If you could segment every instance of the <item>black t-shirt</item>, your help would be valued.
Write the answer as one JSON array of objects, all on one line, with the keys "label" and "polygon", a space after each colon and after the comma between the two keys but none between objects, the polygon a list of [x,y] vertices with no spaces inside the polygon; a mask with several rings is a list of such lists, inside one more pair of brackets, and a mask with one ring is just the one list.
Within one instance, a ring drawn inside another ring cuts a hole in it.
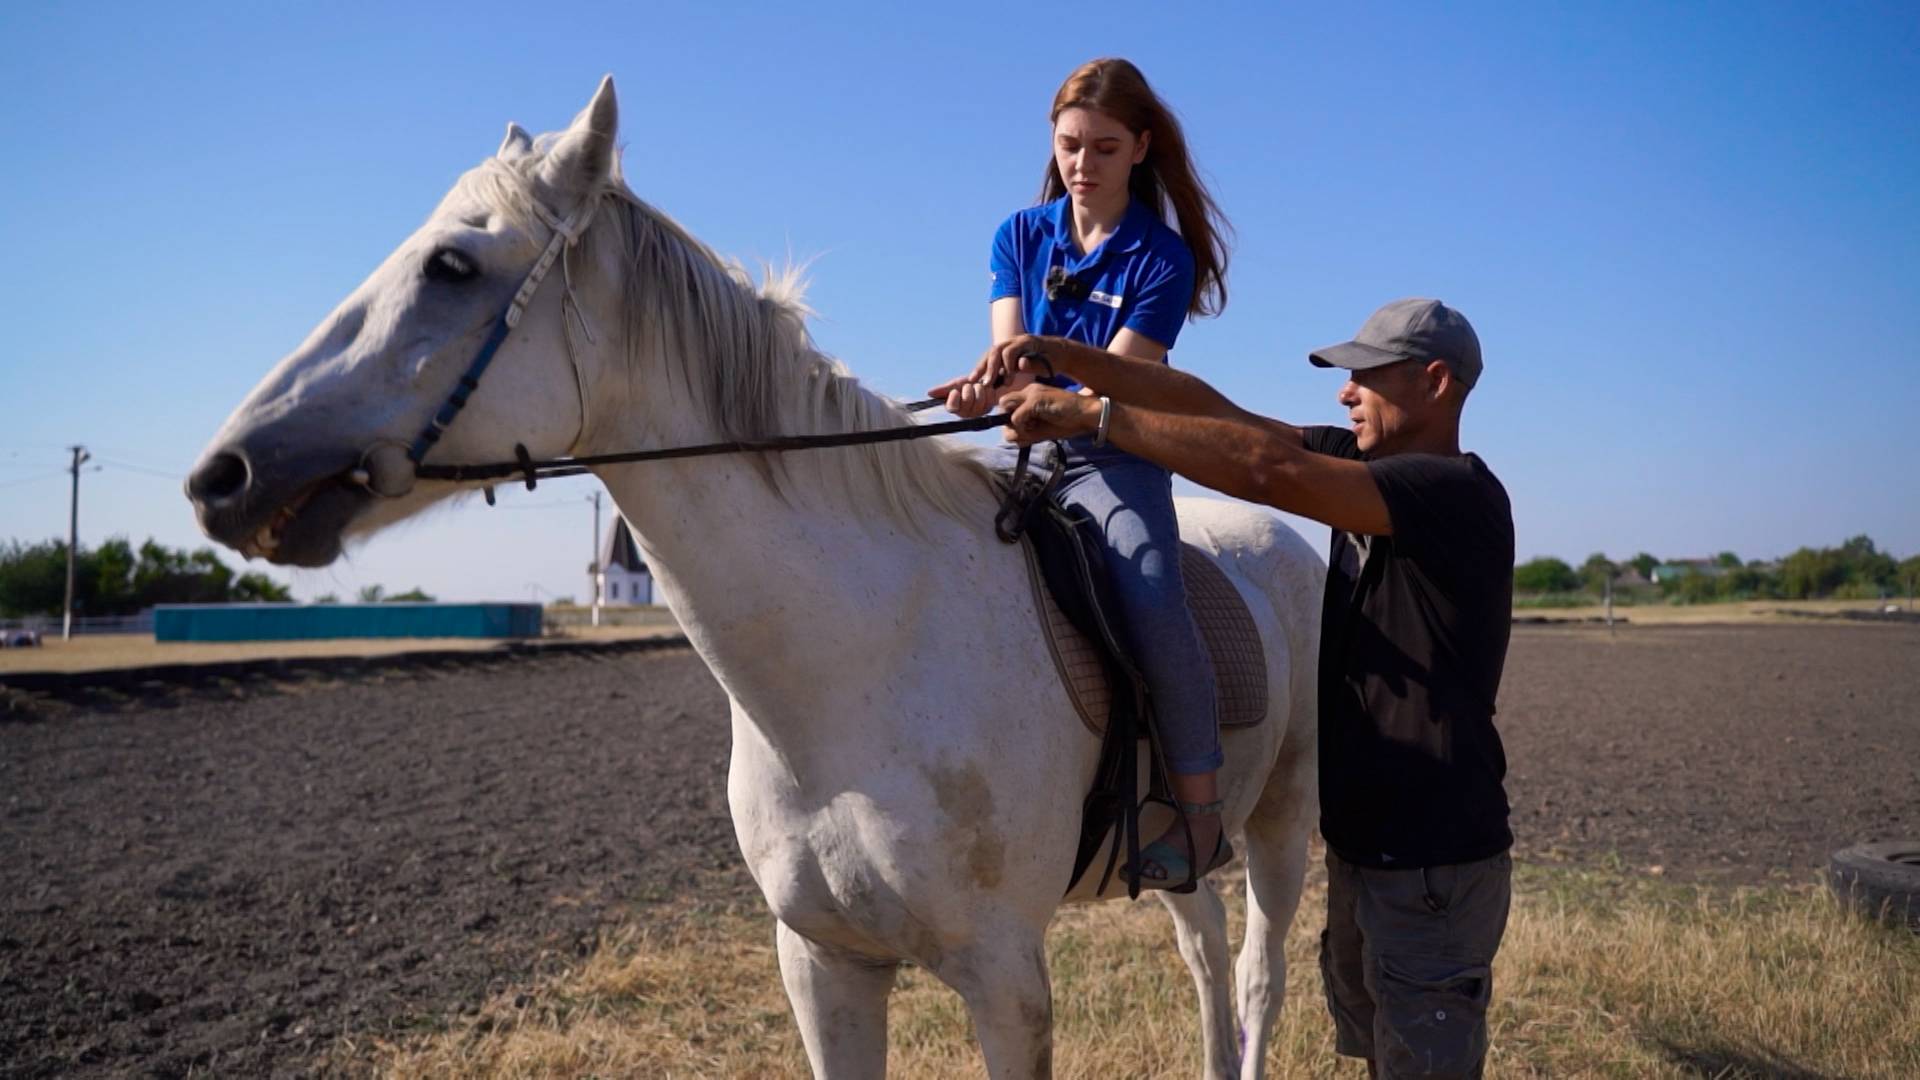
[{"label": "black t-shirt", "polygon": [[1322,833],[1330,847],[1348,861],[1370,867],[1409,868],[1473,861],[1501,853],[1512,845],[1505,788],[1506,756],[1492,720],[1511,630],[1514,542],[1510,503],[1505,489],[1477,455],[1402,454],[1368,461],[1349,430],[1316,426],[1302,430],[1307,450],[1365,461],[1386,503],[1394,534],[1367,538],[1334,529],[1323,608],[1320,672],[1319,765]]}]

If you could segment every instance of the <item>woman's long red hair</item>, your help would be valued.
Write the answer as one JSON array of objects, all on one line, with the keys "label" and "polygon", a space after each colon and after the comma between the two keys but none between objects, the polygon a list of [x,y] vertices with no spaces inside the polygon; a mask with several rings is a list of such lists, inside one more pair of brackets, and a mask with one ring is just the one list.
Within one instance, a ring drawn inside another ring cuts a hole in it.
[{"label": "woman's long red hair", "polygon": [[[1169,208],[1195,262],[1195,290],[1188,309],[1189,316],[1217,315],[1226,306],[1227,238],[1232,230],[1209,192],[1196,174],[1180,124],[1170,108],[1154,92],[1139,69],[1125,59],[1107,58],[1092,60],[1073,72],[1056,92],[1048,120],[1053,123],[1065,109],[1078,107],[1100,112],[1127,127],[1133,134],[1151,133],[1147,154],[1130,170],[1129,192],[1165,221]],[[1064,182],[1050,154],[1040,200],[1049,202],[1067,193]]]}]

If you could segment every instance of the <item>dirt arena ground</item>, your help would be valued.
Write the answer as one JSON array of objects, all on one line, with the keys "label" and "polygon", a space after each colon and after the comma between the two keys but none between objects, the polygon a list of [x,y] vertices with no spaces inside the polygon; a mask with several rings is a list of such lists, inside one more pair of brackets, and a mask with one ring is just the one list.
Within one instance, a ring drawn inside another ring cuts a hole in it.
[{"label": "dirt arena ground", "polygon": [[[717,903],[754,903],[725,812],[725,700],[690,651],[639,644],[293,669],[98,683],[41,698],[0,690],[0,1076],[308,1075],[336,1061],[341,1038],[368,1040],[464,1010],[590,948],[602,929],[664,900],[699,895]],[[1501,709],[1521,858],[1599,864],[1709,883],[1809,882],[1833,847],[1920,831],[1920,626],[1816,624],[1721,627],[1516,628]]]}]

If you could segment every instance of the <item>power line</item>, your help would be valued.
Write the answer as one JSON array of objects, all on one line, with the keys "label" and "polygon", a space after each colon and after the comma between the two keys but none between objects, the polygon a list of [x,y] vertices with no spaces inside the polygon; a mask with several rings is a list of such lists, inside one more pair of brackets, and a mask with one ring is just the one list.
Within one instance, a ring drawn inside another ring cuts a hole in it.
[{"label": "power line", "polygon": [[185,479],[184,475],[105,457],[96,457],[95,460],[108,465],[155,477],[177,480]]},{"label": "power line", "polygon": [[567,508],[576,510],[580,504],[572,500],[563,500],[519,505],[513,505],[503,502],[490,510],[541,510]]},{"label": "power line", "polygon": [[16,479],[0,484],[0,489],[4,489],[23,485],[66,474],[69,469],[62,467],[49,472],[30,477]]}]

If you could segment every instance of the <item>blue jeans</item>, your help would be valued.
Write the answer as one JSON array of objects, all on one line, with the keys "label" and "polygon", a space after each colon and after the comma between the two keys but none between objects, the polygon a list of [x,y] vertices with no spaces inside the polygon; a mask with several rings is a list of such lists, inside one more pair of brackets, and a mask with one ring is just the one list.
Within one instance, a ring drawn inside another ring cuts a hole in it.
[{"label": "blue jeans", "polygon": [[[1100,528],[1106,562],[1132,658],[1148,682],[1169,772],[1188,775],[1212,772],[1224,763],[1217,730],[1215,681],[1210,659],[1188,608],[1180,563],[1179,534],[1172,500],[1170,471],[1113,447],[1094,448],[1087,437],[1067,442],[1066,471],[1058,493],[1061,503],[1084,510]],[[1052,464],[1051,443],[1034,448],[1033,469],[1043,474]]]}]

